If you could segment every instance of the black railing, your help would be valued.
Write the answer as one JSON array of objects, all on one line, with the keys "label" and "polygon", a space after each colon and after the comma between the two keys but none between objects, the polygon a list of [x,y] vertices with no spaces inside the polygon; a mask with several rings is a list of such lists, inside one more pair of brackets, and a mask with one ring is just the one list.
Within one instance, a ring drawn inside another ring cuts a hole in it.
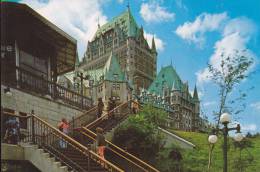
[{"label": "black railing", "polygon": [[[21,141],[32,143],[37,145],[41,148],[46,152],[47,152],[53,157],[61,162],[62,164],[67,166],[69,171],[82,172],[87,172],[95,170],[99,171],[122,172],[124,171],[110,162],[102,158],[94,152],[60,131],[41,119],[37,115],[31,114],[25,117],[24,117],[27,121],[28,127],[26,137]],[[1,117],[7,116],[8,117],[18,117],[14,113],[4,112],[1,115]]]},{"label": "black railing", "polygon": [[44,96],[47,95],[56,100],[60,100],[63,102],[86,110],[91,108],[92,106],[92,101],[90,98],[83,96],[78,93],[68,89],[54,82],[50,81],[47,80],[30,72],[16,66],[16,70],[11,73],[9,73],[5,74],[4,80],[2,80],[7,86],[14,87],[29,92],[33,92]]}]

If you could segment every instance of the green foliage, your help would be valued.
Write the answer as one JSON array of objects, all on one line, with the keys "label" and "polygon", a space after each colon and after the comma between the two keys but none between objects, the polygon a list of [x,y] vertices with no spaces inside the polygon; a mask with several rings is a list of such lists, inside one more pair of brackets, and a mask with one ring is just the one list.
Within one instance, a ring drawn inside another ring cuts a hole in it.
[{"label": "green foliage", "polygon": [[[183,159],[182,154],[181,152],[184,151],[184,150],[180,148],[175,145],[171,145],[171,147],[169,148],[165,148],[161,149],[157,156],[156,160],[156,167],[162,172],[170,172],[174,171],[176,172],[181,171],[183,164],[182,157]],[[176,153],[180,155],[180,157],[176,156]]]},{"label": "green foliage", "polygon": [[[235,143],[231,137],[228,141],[229,146],[228,153],[228,171],[233,172],[241,172],[239,171],[248,172],[254,172],[260,169],[260,154],[259,155],[260,149],[260,137],[256,136],[255,138],[246,138],[239,144]],[[191,132],[175,131],[171,131],[178,135],[195,144],[197,149],[193,150],[182,150],[181,152],[183,156],[183,172],[198,172],[207,171],[207,164],[209,149],[208,139],[208,135],[206,134]],[[223,137],[219,134],[218,140],[213,151],[212,158],[212,164],[210,172],[223,172],[223,154],[222,149],[223,141]]]},{"label": "green foliage", "polygon": [[235,98],[234,100],[230,99],[230,94],[234,89],[235,86],[239,84],[245,79],[249,76],[250,72],[249,70],[250,68],[253,64],[253,59],[250,57],[242,55],[247,53],[246,52],[245,50],[234,50],[234,52],[230,54],[221,54],[220,58],[221,60],[220,65],[212,64],[208,64],[208,69],[210,73],[209,78],[218,86],[219,90],[220,102],[218,111],[214,112],[215,117],[216,115],[217,127],[219,126],[219,119],[221,114],[225,111],[227,111],[233,114],[238,114],[242,112],[245,108],[245,104],[240,103],[245,99],[246,95],[246,94],[240,90],[239,91],[239,97]]},{"label": "green foliage", "polygon": [[143,107],[141,111],[138,114],[130,116],[125,123],[116,129],[112,141],[113,142],[121,147],[125,148],[129,151],[149,161],[154,161],[155,156],[163,145],[163,137],[158,131],[158,127],[164,125],[167,115],[167,113],[159,109],[153,107],[149,105]]},{"label": "green foliage", "polygon": [[[246,95],[243,91],[239,90],[239,96],[234,99],[229,96],[233,91],[235,87],[248,77],[250,73],[250,68],[253,64],[253,58],[243,55],[246,54],[246,50],[234,50],[234,52],[227,54],[222,53],[219,58],[221,59],[219,66],[217,63],[213,64],[208,64],[208,70],[210,74],[208,77],[216,84],[219,89],[219,98],[220,96],[219,106],[217,111],[213,111],[213,115],[215,116],[216,124],[216,128],[219,128],[220,121],[220,117],[223,112],[228,112],[233,115],[236,115],[244,111],[246,104],[241,102],[245,99]],[[210,152],[209,157],[212,157],[211,153],[215,146],[212,146]],[[209,158],[208,166],[210,169],[211,163],[211,158]],[[218,136],[218,130],[217,133]]]}]

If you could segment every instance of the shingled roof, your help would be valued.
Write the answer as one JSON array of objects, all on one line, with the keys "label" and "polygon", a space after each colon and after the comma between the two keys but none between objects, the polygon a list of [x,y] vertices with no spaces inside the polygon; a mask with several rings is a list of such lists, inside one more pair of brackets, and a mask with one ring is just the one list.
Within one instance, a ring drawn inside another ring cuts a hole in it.
[{"label": "shingled roof", "polygon": [[[111,53],[104,67],[99,69],[93,70],[82,71],[84,76],[89,75],[91,80],[94,80],[94,84],[98,84],[101,80],[107,80],[117,82],[127,82],[126,79],[125,74],[121,69],[117,59],[113,53]],[[64,75],[67,78],[72,82],[74,82],[73,79],[74,75],[75,77],[75,72],[71,72]],[[84,84],[88,85],[88,81],[84,81]]]},{"label": "shingled roof", "polygon": [[112,20],[98,28],[98,29],[95,34],[94,39],[97,37],[98,37],[103,34],[112,29],[116,29],[117,27],[121,29],[123,31],[124,35],[126,35],[129,37],[135,37],[139,36],[140,32],[140,29],[137,24],[134,18],[131,13],[130,9],[128,9],[128,10],[124,12],[120,15],[112,19]]},{"label": "shingled roof", "polygon": [[175,70],[172,66],[165,66],[167,67],[163,67],[159,73],[156,78],[148,89],[148,90],[150,93],[154,93],[158,95],[163,95],[163,88],[165,88],[166,87],[171,89],[172,90],[182,90],[184,86],[182,85],[184,85],[181,80],[179,76]]}]

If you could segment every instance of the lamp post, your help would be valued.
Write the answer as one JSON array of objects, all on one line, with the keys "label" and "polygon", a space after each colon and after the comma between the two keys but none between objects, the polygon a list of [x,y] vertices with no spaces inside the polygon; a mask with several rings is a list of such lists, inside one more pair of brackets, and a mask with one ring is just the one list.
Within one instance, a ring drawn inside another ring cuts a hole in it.
[{"label": "lamp post", "polygon": [[[237,124],[237,126],[232,128],[228,128],[228,123],[230,123],[231,119],[229,114],[227,113],[223,113],[220,117],[220,122],[225,126],[221,129],[217,129],[217,130],[222,132],[224,137],[223,154],[224,165],[223,166],[223,172],[227,172],[227,140],[228,132],[232,130],[236,130],[237,131],[234,137],[234,140],[238,142],[240,142],[243,138],[243,136],[240,131],[240,124]],[[210,135],[208,139],[209,143],[214,144],[216,143],[218,139],[216,134],[215,133],[216,129],[215,128],[212,135]]]},{"label": "lamp post", "polygon": [[74,78],[73,77],[74,81],[78,78],[80,79],[81,89],[81,97],[82,95],[81,100],[81,105],[83,109],[83,81],[86,80],[87,80],[91,77],[88,75],[83,76],[83,72],[79,72],[81,73],[77,73],[77,74]]}]

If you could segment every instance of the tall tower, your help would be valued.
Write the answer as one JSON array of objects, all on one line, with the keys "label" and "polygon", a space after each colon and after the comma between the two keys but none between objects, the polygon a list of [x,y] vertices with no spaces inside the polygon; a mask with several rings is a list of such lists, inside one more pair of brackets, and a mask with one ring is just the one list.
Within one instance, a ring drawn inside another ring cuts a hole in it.
[{"label": "tall tower", "polygon": [[90,70],[102,68],[107,60],[112,50],[116,56],[121,68],[126,74],[127,79],[132,83],[136,93],[140,93],[139,92],[143,86],[146,90],[150,85],[156,76],[157,57],[157,53],[154,38],[153,38],[151,47],[150,48],[145,37],[144,36],[143,27],[139,27],[131,13],[129,6],[127,10],[107,23],[97,28],[97,30],[92,40],[88,42],[87,48],[83,58],[83,62],[80,64],[80,68],[84,70]]},{"label": "tall tower", "polygon": [[195,106],[194,114],[193,119],[192,130],[194,131],[198,130],[199,126],[197,125],[199,125],[199,121],[200,107],[200,101],[198,96],[196,84],[194,90],[193,95],[193,99]]}]

